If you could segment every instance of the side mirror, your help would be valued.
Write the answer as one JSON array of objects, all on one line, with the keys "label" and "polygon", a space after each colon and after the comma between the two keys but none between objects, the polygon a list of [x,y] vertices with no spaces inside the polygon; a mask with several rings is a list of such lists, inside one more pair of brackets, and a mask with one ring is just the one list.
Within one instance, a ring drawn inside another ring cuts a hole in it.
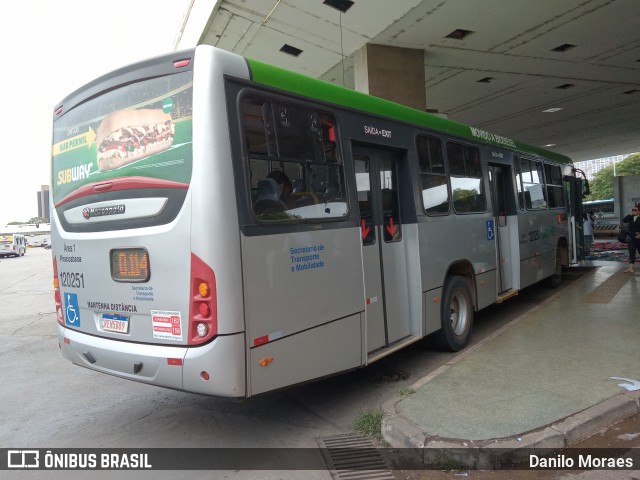
[{"label": "side mirror", "polygon": [[[584,171],[574,168],[572,170],[573,174],[578,174],[582,175],[583,180],[582,187],[582,199],[591,194],[588,180]],[[570,181],[575,182],[580,178],[576,175],[575,177],[567,176],[563,177],[565,181]]]}]

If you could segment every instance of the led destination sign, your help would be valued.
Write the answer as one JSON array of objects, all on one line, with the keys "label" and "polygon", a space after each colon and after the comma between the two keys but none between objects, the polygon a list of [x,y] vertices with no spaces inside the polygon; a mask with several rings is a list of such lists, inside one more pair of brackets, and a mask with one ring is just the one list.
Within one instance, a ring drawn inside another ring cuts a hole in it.
[{"label": "led destination sign", "polygon": [[136,283],[147,282],[150,277],[150,266],[148,252],[143,248],[127,248],[125,249],[113,249],[110,253],[111,275],[112,279],[117,282],[127,282]]}]

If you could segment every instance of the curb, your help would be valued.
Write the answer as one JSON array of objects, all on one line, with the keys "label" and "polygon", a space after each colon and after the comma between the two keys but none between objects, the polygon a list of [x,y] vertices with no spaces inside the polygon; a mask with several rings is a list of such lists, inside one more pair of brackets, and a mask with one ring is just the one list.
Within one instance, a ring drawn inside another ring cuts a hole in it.
[{"label": "curb", "polygon": [[395,398],[382,405],[386,413],[382,423],[382,435],[393,448],[402,448],[405,455],[428,466],[437,466],[444,456],[469,469],[495,469],[505,465],[519,464],[528,461],[530,454],[548,455],[550,450],[559,450],[570,446],[604,429],[640,412],[640,391],[622,393],[586,409],[548,425],[514,436],[482,440],[449,439],[430,435],[414,425],[396,413],[395,406],[401,399]]}]

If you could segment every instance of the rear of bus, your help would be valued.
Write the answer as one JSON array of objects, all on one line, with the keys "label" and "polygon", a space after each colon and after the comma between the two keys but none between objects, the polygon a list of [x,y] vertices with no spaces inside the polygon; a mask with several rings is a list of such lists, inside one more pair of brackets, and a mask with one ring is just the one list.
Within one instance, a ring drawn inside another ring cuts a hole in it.
[{"label": "rear of bus", "polygon": [[97,371],[160,386],[215,395],[241,397],[245,395],[245,348],[237,214],[219,206],[235,202],[222,74],[246,75],[247,65],[240,57],[222,52],[197,49],[155,58],[108,74],[74,92],[57,107],[54,116],[52,159],[52,249],[59,344],[64,356],[73,363]]},{"label": "rear of bus", "polygon": [[9,235],[0,235],[0,257],[11,256],[17,257],[22,256],[26,253],[26,237],[19,235],[7,234]]}]

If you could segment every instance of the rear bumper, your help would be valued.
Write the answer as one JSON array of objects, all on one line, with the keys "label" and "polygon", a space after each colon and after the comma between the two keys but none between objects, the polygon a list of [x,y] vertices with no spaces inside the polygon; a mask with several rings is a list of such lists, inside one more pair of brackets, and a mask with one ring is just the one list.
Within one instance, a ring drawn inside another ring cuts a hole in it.
[{"label": "rear bumper", "polygon": [[217,396],[234,397],[246,397],[245,337],[243,333],[218,337],[207,345],[192,348],[161,345],[146,345],[108,339],[85,334],[58,325],[58,338],[63,355],[74,364],[93,370],[131,380],[174,389]]}]

